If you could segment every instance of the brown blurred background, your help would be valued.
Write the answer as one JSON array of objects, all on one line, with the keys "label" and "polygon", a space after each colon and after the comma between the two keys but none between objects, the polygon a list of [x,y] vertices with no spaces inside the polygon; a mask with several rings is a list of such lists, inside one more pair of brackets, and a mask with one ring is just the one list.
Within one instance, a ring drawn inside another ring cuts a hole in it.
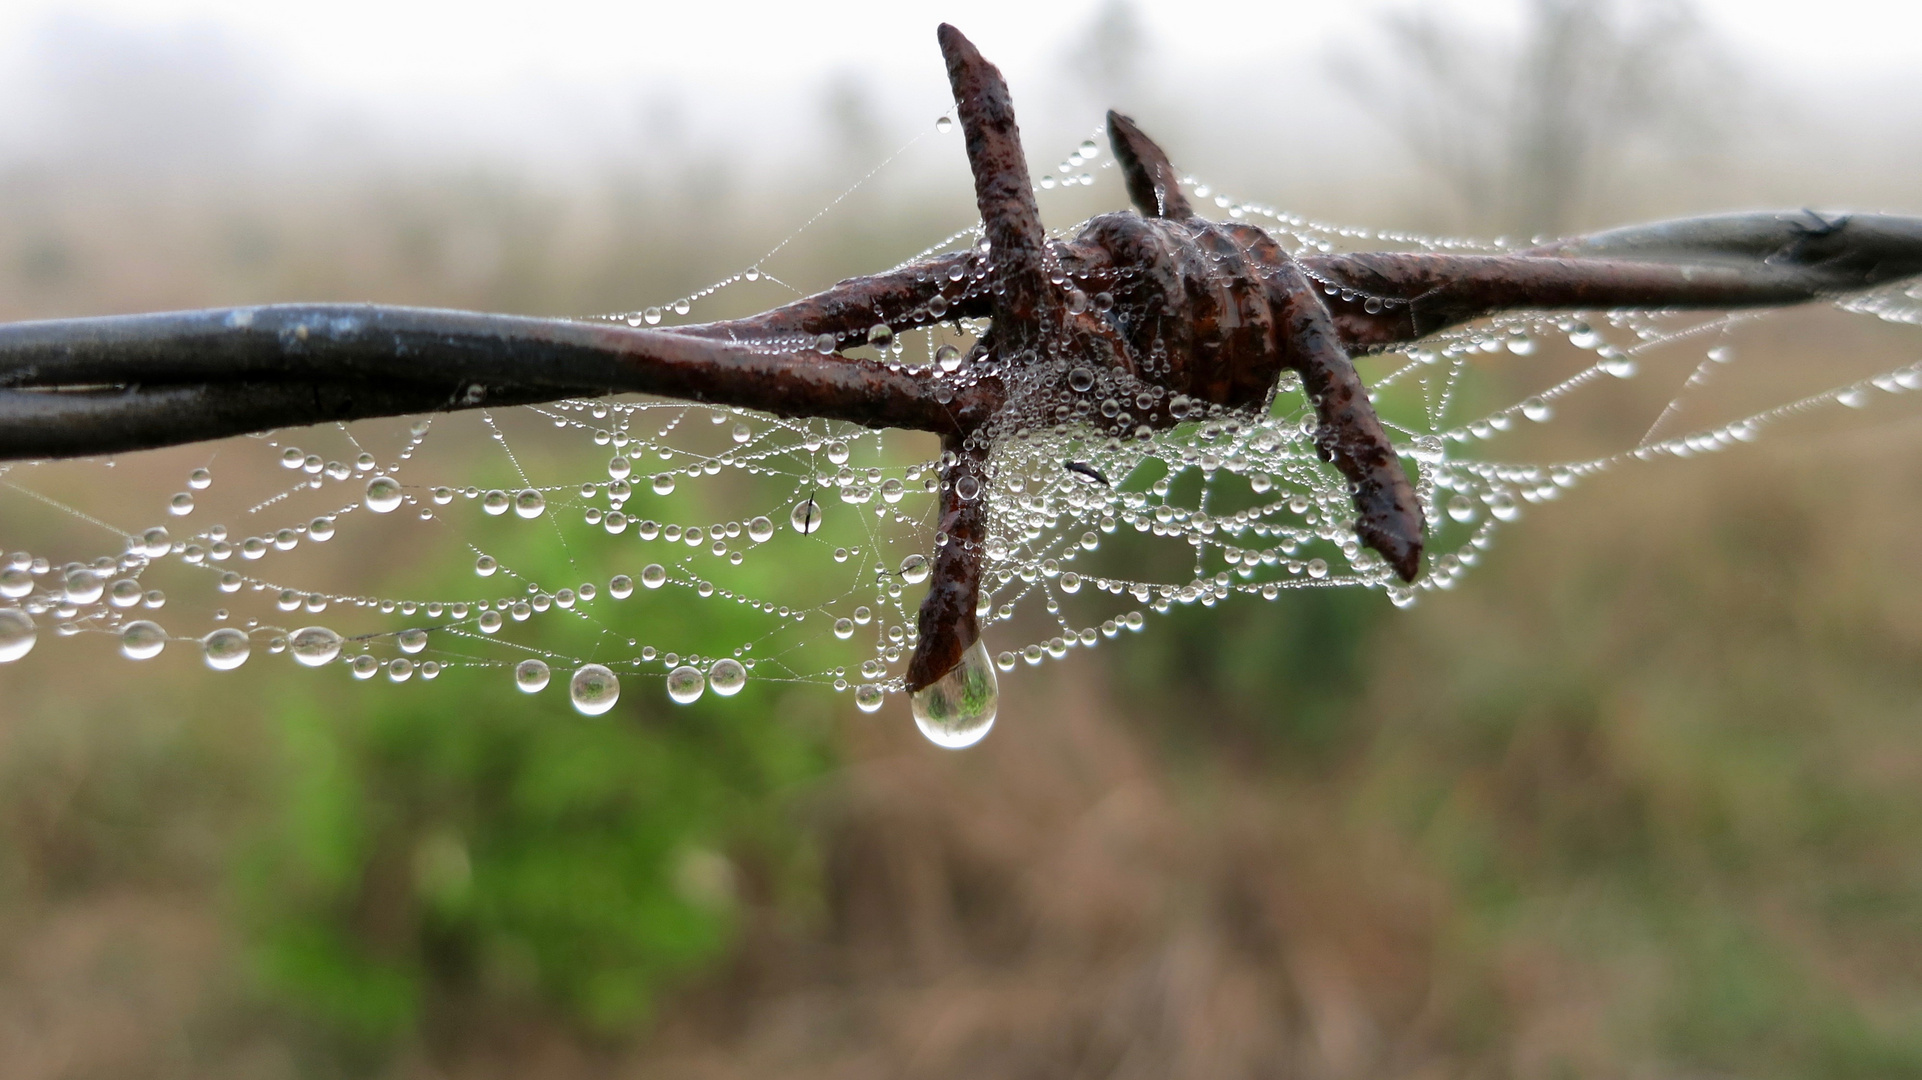
[{"label": "brown blurred background", "polygon": [[[188,663],[153,671],[53,638],[0,674],[0,1073],[8,1077],[1874,1077],[1922,1074],[1922,449],[1915,413],[1900,403],[1789,429],[1739,453],[1618,470],[1513,525],[1464,584],[1405,613],[1359,592],[1178,612],[1114,647],[1004,677],[1001,720],[978,749],[944,753],[919,739],[898,700],[872,718],[818,689],[755,698],[757,715],[726,735],[659,735],[663,708],[623,702],[628,734],[573,746],[569,717],[472,690],[385,704],[260,663],[221,677]],[[770,115],[736,117],[665,76],[586,103],[556,89],[530,114],[466,115],[436,138],[282,76],[272,44],[210,17],[151,23],[47,10],[26,23],[0,157],[0,316],[11,319],[265,301],[349,299],[564,314],[627,310],[684,294],[748,265],[912,136],[929,138],[791,245],[782,276],[805,287],[894,263],[973,219],[957,141],[929,142],[943,92],[932,43],[902,56],[851,19],[820,74],[742,91]],[[1115,1],[970,29],[991,57],[1004,46],[1037,172],[1118,103],[1211,183],[1324,220],[1485,236],[1565,232],[1689,211],[1801,205],[1921,212],[1922,128],[1886,41],[1852,81],[1756,52],[1682,2],[1532,0],[1486,22],[1451,9],[1371,8],[1272,65],[1244,48],[1213,71],[1169,43],[1168,13]],[[1743,363],[1773,400],[1915,360],[1922,336],[1858,316],[1790,312],[1744,346]],[[1640,433],[1693,362],[1600,404],[1574,433]],[[1288,12],[1233,11],[1210,35],[1286,34]],[[0,501],[0,528],[59,539],[62,526]],[[527,797],[527,761],[553,755],[560,793]],[[1877,36],[1808,6],[1809,35]],[[728,64],[722,30],[674,43]],[[1058,227],[1110,205],[1055,201]],[[1520,390],[1529,374],[1513,361],[1489,378]],[[627,784],[672,794],[622,802]]]}]

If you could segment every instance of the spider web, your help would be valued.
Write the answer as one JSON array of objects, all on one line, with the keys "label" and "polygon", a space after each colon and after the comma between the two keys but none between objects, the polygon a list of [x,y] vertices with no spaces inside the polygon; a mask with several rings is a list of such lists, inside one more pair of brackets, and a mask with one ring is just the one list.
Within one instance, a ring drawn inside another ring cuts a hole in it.
[{"label": "spider web", "polygon": [[[584,713],[606,712],[622,693],[663,693],[684,704],[760,681],[821,685],[872,713],[901,688],[936,534],[940,465],[930,436],[625,397],[277,432],[117,461],[28,463],[0,467],[0,551],[37,527],[58,547],[19,550],[0,561],[0,662],[24,658],[40,639],[114,635],[130,659],[193,648],[217,671],[291,653],[289,680],[343,671],[371,683],[417,683],[457,674],[544,693],[557,680]],[[1620,311],[1491,318],[1358,362],[1396,447],[1413,466],[1430,529],[1425,572],[1409,585],[1357,541],[1346,482],[1315,453],[1313,412],[1291,375],[1260,414],[1170,403],[1189,418],[1168,432],[1130,426],[1165,391],[1118,373],[1077,370],[1073,357],[1044,357],[1010,372],[1013,406],[991,427],[981,626],[996,668],[1064,659],[1184,605],[1282,599],[1293,589],[1351,587],[1380,591],[1397,607],[1455,587],[1529,505],[1555,499],[1610,470],[1738,448],[1802,413],[1852,409],[1922,388],[1922,364],[1768,401],[1707,424],[1697,417],[1741,396],[1723,390],[1747,340],[1776,315]],[[1192,178],[1183,181],[1195,203],[1261,225],[1299,253],[1368,248],[1499,250],[1496,244],[1337,227],[1227,196]],[[984,372],[964,359],[988,324],[964,320],[899,332],[880,326],[860,354],[927,371],[958,388]],[[1665,371],[1680,391],[1611,445],[1572,454],[1593,432],[1545,440],[1557,419]],[[690,296],[604,317],[644,326],[687,317],[719,290],[764,278],[799,230],[750,267]],[[1038,180],[1043,207],[1067,189],[1114,182],[1093,137]],[[1910,285],[1850,297],[1837,306],[1899,324],[1922,323],[1922,290]],[[922,255],[980,241],[977,229],[945,238]],[[1351,295],[1374,311],[1394,299]]]}]

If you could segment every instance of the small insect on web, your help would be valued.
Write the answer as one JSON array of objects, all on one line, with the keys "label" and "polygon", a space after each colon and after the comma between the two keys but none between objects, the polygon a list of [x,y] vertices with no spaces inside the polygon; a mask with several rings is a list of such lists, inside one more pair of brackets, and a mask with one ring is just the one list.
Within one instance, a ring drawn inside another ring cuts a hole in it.
[{"label": "small insect on web", "polygon": [[[534,695],[562,686],[581,713],[608,713],[626,688],[658,679],[674,703],[732,696],[757,681],[829,685],[870,713],[904,691],[921,730],[944,747],[977,742],[994,723],[998,673],[1092,647],[1175,607],[1346,585],[1380,590],[1397,606],[1455,584],[1521,509],[1637,459],[1691,456],[1745,443],[1790,415],[1922,388],[1915,365],[1695,427],[1686,397],[1659,409],[1645,437],[1591,453],[1545,456],[1527,433],[1647,366],[1682,357],[1689,389],[1713,383],[1757,310],[1823,298],[1894,321],[1915,321],[1922,221],[1877,215],[1741,214],[1630,228],[1523,250],[1330,228],[1184,180],[1127,117],[1108,115],[1109,154],[1088,140],[1036,185],[1029,180],[1005,83],[963,36],[941,29],[983,223],[899,267],[747,319],[666,326],[657,307],[593,322],[360,306],[279,306],[0,326],[0,455],[38,462],[0,466],[9,498],[114,536],[107,552],[13,553],[0,570],[0,661],[25,657],[47,624],[62,636],[108,634],[136,661],[188,644],[218,671],[241,667],[258,651],[388,684],[477,675]],[[101,466],[61,460],[242,434],[153,501],[166,524],[130,530],[64,496],[93,486]],[[1116,174],[1135,207],[1051,236],[1041,228],[1037,196]],[[1536,382],[1515,400],[1487,372],[1497,357],[1527,358]],[[281,469],[229,464],[264,453]],[[699,296],[661,306],[686,316]],[[208,597],[200,612],[167,597]]]}]

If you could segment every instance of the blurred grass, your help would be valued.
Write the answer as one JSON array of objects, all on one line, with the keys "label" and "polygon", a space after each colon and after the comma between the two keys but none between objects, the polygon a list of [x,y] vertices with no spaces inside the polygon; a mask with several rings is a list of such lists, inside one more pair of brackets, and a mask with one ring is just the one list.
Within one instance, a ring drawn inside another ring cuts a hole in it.
[{"label": "blurred grass", "polygon": [[[213,677],[181,650],[135,669],[95,641],[51,642],[0,676],[0,1052],[16,1076],[898,1076],[1109,1075],[1882,1077],[1922,1074],[1922,587],[1912,553],[1922,518],[1915,426],[1893,405],[1838,431],[1786,431],[1736,455],[1623,469],[1528,511],[1458,588],[1396,613],[1378,595],[1317,591],[1176,613],[1089,656],[1008,677],[994,737],[965,755],[925,747],[899,708],[864,718],[837,695],[754,682],[724,709],[696,716],[639,699],[599,722],[458,671],[406,696],[255,665]],[[704,174],[615,176],[565,190],[486,171],[238,181],[164,190],[18,170],[0,178],[0,314],[13,318],[290,298],[349,298],[577,314],[690,292],[758,255],[753,217],[799,221],[826,200],[744,207]],[[1743,356],[1781,386],[1815,363],[1866,370],[1913,359],[1909,336],[1819,315],[1788,317]],[[853,217],[812,239],[806,270],[821,277],[887,265],[967,208],[902,206]],[[1668,390],[1636,384],[1564,435],[1630,439]],[[381,572],[414,583],[457,573],[395,552]],[[73,528],[9,501],[9,531]],[[531,544],[501,557],[558,579],[552,555]],[[728,620],[720,605],[662,608],[661,619]],[[1156,558],[1116,543],[1102,558]]]}]

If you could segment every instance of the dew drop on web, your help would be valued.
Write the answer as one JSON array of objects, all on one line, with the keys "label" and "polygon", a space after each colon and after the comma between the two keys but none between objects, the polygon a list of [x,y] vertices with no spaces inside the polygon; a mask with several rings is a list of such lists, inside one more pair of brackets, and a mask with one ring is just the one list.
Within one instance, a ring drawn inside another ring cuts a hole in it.
[{"label": "dew drop on web", "polygon": [[150,659],[164,650],[168,634],[157,624],[147,620],[138,620],[126,624],[121,631],[121,653],[131,659],[139,660]]},{"label": "dew drop on web", "polygon": [[719,696],[727,697],[735,695],[744,687],[747,677],[745,666],[738,661],[731,658],[723,658],[712,665],[707,675],[709,687]]},{"label": "dew drop on web", "polygon": [[597,664],[587,664],[578,669],[571,678],[569,684],[569,697],[576,710],[585,715],[593,716],[603,714],[614,708],[619,696],[619,682],[613,672],[605,666]]},{"label": "dew drop on web", "polygon": [[425,649],[429,642],[429,635],[427,631],[419,628],[411,628],[400,632],[397,636],[397,644],[401,651],[410,655],[419,653]]},{"label": "dew drop on web", "polygon": [[819,530],[823,514],[818,501],[811,498],[797,503],[793,508],[790,515],[790,524],[795,530],[803,535],[810,535]]},{"label": "dew drop on web", "polygon": [[29,653],[33,648],[37,638],[37,629],[31,617],[18,607],[0,608],[0,663],[17,661]]},{"label": "dew drop on web", "polygon": [[550,678],[550,668],[544,661],[537,659],[529,659],[519,662],[514,671],[515,684],[520,691],[530,694],[539,692],[548,685]]},{"label": "dew drop on web", "polygon": [[307,667],[318,667],[332,662],[341,652],[343,640],[339,634],[327,627],[313,626],[295,631],[289,638],[289,650],[297,662]]},{"label": "dew drop on web", "polygon": [[369,481],[365,489],[364,502],[368,509],[377,513],[388,513],[399,507],[402,501],[402,492],[401,485],[393,479],[384,475],[375,477]]},{"label": "dew drop on web", "polygon": [[212,631],[202,639],[203,658],[208,667],[217,670],[233,670],[244,664],[249,657],[251,649],[249,636],[242,630],[232,627],[224,627]]},{"label": "dew drop on web", "polygon": [[666,687],[669,698],[677,704],[689,704],[699,699],[706,689],[706,679],[698,669],[689,665],[683,665],[671,670],[667,677]]}]

